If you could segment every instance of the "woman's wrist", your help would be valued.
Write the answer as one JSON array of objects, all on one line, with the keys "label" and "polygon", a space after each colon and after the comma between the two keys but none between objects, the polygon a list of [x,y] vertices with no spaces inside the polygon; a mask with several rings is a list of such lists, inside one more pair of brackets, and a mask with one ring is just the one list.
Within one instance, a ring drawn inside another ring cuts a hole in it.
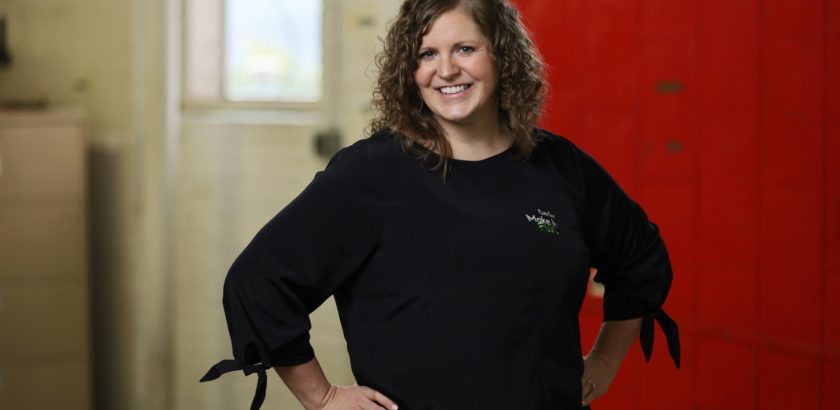
[{"label": "woman's wrist", "polygon": [[593,361],[597,361],[608,368],[618,368],[623,360],[618,358],[612,357],[607,356],[609,355],[603,355],[593,349],[590,353],[584,356],[585,360]]},{"label": "woman's wrist", "polygon": [[321,409],[328,400],[332,391],[333,395],[335,387],[329,383],[316,357],[308,362],[293,366],[274,367],[275,370],[290,390],[306,410],[316,410]]},{"label": "woman's wrist", "polygon": [[324,388],[317,388],[305,393],[300,396],[296,396],[305,410],[318,410],[323,409],[330,399],[335,393],[337,386],[328,383]]},{"label": "woman's wrist", "polygon": [[587,356],[594,358],[612,367],[618,367],[624,359],[629,348],[638,336],[641,328],[641,318],[617,321],[605,321],[602,325],[596,340]]}]

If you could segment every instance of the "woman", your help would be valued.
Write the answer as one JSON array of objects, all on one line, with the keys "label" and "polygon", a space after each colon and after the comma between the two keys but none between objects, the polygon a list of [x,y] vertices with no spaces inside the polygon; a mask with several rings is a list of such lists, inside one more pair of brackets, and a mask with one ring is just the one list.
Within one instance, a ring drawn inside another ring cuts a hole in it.
[{"label": "woman", "polygon": [[[654,318],[664,326],[674,360],[679,360],[676,326],[660,309],[672,281],[669,259],[656,227],[596,162],[565,139],[535,128],[543,96],[542,64],[519,20],[517,11],[505,0],[407,0],[390,29],[378,61],[380,74],[373,102],[379,114],[372,124],[373,135],[339,152],[305,190],[262,229],[233,264],[225,282],[224,305],[236,359],[219,362],[202,380],[211,380],[228,371],[258,372],[260,379],[252,409],[261,405],[266,383],[265,369],[273,367],[306,409],[567,409],[584,407],[607,391],[630,345],[642,330],[643,349],[650,355]],[[358,386],[340,387],[328,383],[308,342],[308,314],[334,294]],[[593,348],[583,358],[577,317],[586,291],[590,266],[599,269],[596,279],[606,285],[604,322]]]}]

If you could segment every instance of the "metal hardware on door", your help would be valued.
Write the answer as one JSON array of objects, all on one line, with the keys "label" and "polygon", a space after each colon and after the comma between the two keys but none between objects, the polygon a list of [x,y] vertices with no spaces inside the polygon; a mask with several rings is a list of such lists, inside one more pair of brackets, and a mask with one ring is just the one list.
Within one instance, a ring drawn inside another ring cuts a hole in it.
[{"label": "metal hardware on door", "polygon": [[315,137],[315,142],[314,140],[316,154],[324,158],[331,158],[341,147],[341,136],[337,129],[331,129],[326,131],[318,132]]},{"label": "metal hardware on door", "polygon": [[371,15],[360,15],[356,20],[356,24],[358,27],[365,28],[370,28],[375,26],[376,24],[376,20],[375,16]]},{"label": "metal hardware on door", "polygon": [[666,143],[666,148],[667,152],[672,153],[678,153],[684,150],[684,145],[682,141],[674,139],[668,139]]},{"label": "metal hardware on door", "polygon": [[678,80],[664,80],[656,83],[656,91],[661,94],[674,94],[679,93],[683,91],[683,83]]}]

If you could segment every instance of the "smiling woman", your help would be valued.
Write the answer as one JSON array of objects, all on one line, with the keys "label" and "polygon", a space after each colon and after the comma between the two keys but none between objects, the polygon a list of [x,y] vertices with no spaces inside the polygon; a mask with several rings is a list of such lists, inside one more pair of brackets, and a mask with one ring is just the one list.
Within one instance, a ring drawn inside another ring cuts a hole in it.
[{"label": "smiling woman", "polygon": [[[406,0],[389,31],[378,63],[380,71],[373,102],[378,114],[371,124],[373,135],[340,151],[294,201],[267,223],[234,262],[225,280],[224,302],[235,358],[218,363],[201,380],[211,380],[233,369],[261,375],[252,409],[261,405],[267,381],[266,369],[273,368],[307,410],[381,409],[464,409],[535,410],[584,408],[607,391],[633,341],[642,333],[642,347],[650,354],[654,319],[664,328],[672,356],[679,364],[679,345],[676,325],[661,309],[671,284],[671,263],[657,227],[600,165],[568,140],[535,127],[543,96],[542,64],[514,8],[507,0]],[[331,295],[335,296],[357,386],[335,386],[327,380],[309,342],[310,314]],[[592,268],[597,269],[596,280],[605,286],[604,321],[596,341],[584,357],[578,318]]]}]

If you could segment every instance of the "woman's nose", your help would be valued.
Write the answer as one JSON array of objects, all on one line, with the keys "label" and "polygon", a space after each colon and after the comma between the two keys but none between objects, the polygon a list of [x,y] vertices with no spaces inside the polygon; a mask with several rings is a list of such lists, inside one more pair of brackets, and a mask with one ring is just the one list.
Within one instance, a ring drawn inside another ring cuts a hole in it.
[{"label": "woman's nose", "polygon": [[438,60],[438,74],[441,78],[445,79],[449,79],[453,78],[459,74],[460,69],[454,60],[450,57],[443,57]]}]

